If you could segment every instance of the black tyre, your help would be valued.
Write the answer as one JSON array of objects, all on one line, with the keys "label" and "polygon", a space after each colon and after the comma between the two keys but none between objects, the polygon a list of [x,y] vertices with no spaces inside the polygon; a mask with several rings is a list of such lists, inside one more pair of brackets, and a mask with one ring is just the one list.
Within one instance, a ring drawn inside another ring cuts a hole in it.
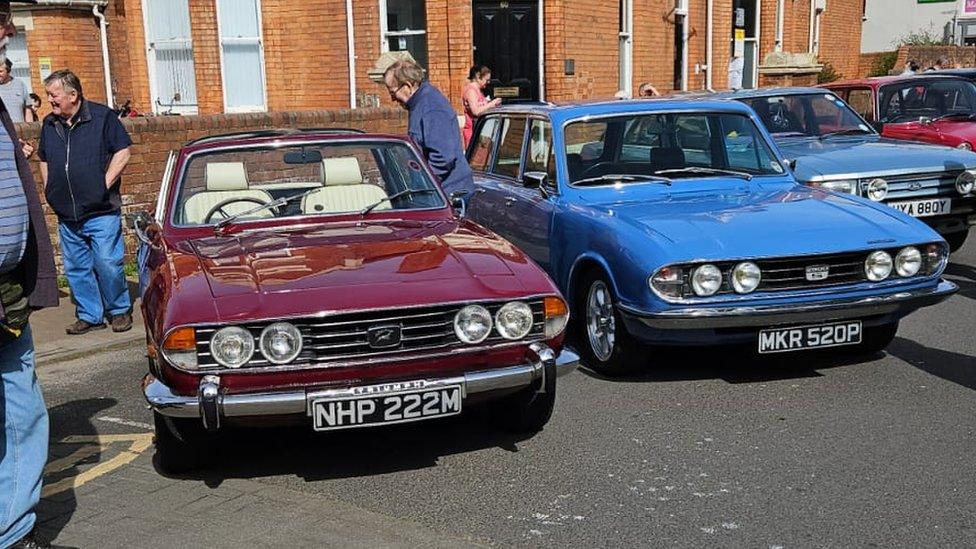
[{"label": "black tyre", "polygon": [[612,377],[625,375],[645,367],[648,359],[648,349],[628,333],[617,309],[616,300],[611,286],[603,274],[598,272],[591,272],[581,280],[576,298],[574,335],[577,342],[576,346],[583,358],[586,366],[603,375]]},{"label": "black tyre", "polygon": [[200,419],[171,418],[154,411],[154,423],[156,454],[159,468],[166,473],[177,474],[205,467],[212,462],[211,452],[212,446],[211,437],[203,427]]},{"label": "black tyre", "polygon": [[945,235],[943,235],[949,245],[950,253],[957,251],[963,246],[968,236],[969,232],[968,230],[963,230],[965,231],[956,232]]},{"label": "black tyre", "polygon": [[538,392],[538,384],[520,392],[494,402],[492,416],[497,426],[506,431],[516,433],[535,433],[541,431],[551,418],[554,409],[556,390],[556,372],[554,366],[546,371],[544,392]]},{"label": "black tyre", "polygon": [[859,349],[865,353],[872,354],[882,351],[892,342],[897,332],[900,322],[896,322],[866,329]]}]

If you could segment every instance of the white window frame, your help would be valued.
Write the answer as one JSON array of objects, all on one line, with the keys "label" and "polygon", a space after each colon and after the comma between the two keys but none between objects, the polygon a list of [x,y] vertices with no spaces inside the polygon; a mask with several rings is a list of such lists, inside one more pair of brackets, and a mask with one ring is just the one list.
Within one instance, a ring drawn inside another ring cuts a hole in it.
[{"label": "white window frame", "polygon": [[[221,78],[224,112],[231,113],[266,112],[268,103],[264,44],[263,37],[263,21],[261,0],[254,0],[257,14],[258,37],[254,38],[222,38],[220,20],[221,0],[216,0],[216,13],[218,46],[221,70]],[[229,107],[228,105],[225,72],[225,64],[223,47],[225,43],[232,44],[255,44],[255,40],[258,46],[259,54],[263,105],[256,105]]]},{"label": "white window frame", "polygon": [[[380,41],[380,53],[390,52],[389,43],[390,38],[426,35],[427,33],[426,27],[421,30],[408,29],[401,31],[391,31],[388,29],[387,16],[387,0],[379,0]],[[427,0],[424,0],[424,7],[426,11]],[[429,42],[427,54],[429,57]]]},{"label": "white window frame", "polygon": [[[165,107],[156,103],[158,96],[158,91],[157,76],[155,62],[155,53],[151,43],[150,30],[148,22],[148,12],[146,4],[147,0],[141,0],[142,17],[144,30],[145,48],[150,90],[150,99],[153,113],[158,114]],[[170,107],[167,111],[177,114],[193,115],[198,113],[198,105],[183,105]],[[192,29],[192,18],[191,21],[191,27],[190,38],[186,40],[192,53],[193,50]],[[195,78],[195,63],[194,66],[194,86],[196,85]],[[199,93],[196,89],[197,101],[199,101]],[[189,0],[186,5],[189,11]]]}]

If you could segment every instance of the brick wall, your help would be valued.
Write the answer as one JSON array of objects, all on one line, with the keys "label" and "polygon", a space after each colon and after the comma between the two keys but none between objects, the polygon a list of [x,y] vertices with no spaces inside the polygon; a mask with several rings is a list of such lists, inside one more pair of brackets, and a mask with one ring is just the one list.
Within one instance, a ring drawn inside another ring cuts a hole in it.
[{"label": "brick wall", "polygon": [[212,114],[224,112],[224,105],[216,6],[215,0],[189,2],[189,7],[193,48],[194,71],[196,79],[196,91],[199,114]]},{"label": "brick wall", "polygon": [[895,54],[897,57],[897,52],[875,52],[871,53],[860,54],[858,71],[856,77],[865,77],[871,75],[877,67],[882,57],[891,54]]},{"label": "brick wall", "polygon": [[[70,68],[79,76],[86,97],[98,102],[106,102],[106,91],[102,60],[102,53],[100,31],[90,11],[70,10],[38,10],[33,13],[33,30],[27,31],[26,36],[31,64],[32,86],[35,92],[43,98],[43,85],[37,60],[42,57],[51,58],[52,70]],[[42,101],[41,117],[50,112],[49,106]]]},{"label": "brick wall", "polygon": [[934,64],[939,57],[945,57],[949,59],[949,69],[957,64],[963,67],[971,67],[976,66],[976,47],[970,46],[902,46],[898,51],[898,57],[894,69],[895,74],[902,72],[909,60],[913,59],[917,61],[922,70]]},{"label": "brick wall", "polygon": [[859,72],[861,34],[863,10],[863,0],[831,0],[827,5],[827,10],[821,15],[819,50],[819,57],[822,62],[829,63],[842,78],[852,78],[858,76]]},{"label": "brick wall", "polygon": [[[400,109],[377,108],[373,109],[261,113],[166,117],[131,118],[123,121],[133,141],[131,159],[122,176],[123,213],[142,210],[153,211],[165,164],[170,151],[177,150],[187,141],[209,135],[257,129],[288,127],[349,127],[377,133],[403,134],[406,130],[406,113]],[[18,133],[21,138],[37,143],[40,123],[18,124]],[[61,262],[57,242],[57,219],[45,203],[44,208],[60,268]],[[127,258],[131,260],[137,246],[134,236],[126,231]],[[36,155],[31,162],[38,189],[43,197],[43,187]]]}]

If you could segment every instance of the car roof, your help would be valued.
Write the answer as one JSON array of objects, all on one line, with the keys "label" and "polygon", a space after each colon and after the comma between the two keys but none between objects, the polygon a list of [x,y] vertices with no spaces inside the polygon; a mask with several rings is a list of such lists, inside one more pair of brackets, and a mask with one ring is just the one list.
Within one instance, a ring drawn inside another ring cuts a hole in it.
[{"label": "car roof", "polygon": [[962,76],[960,77],[971,78],[976,77],[976,68],[972,67],[967,68],[951,69],[944,69],[927,73],[928,74]]},{"label": "car roof", "polygon": [[898,75],[863,78],[831,82],[823,85],[827,88],[839,87],[862,86],[878,87],[895,83],[926,80],[967,80],[960,76],[947,74],[925,73],[910,75]]},{"label": "car roof", "polygon": [[548,116],[555,121],[561,121],[592,116],[598,116],[642,112],[688,111],[693,112],[706,112],[711,111],[739,113],[748,115],[751,110],[737,101],[722,98],[708,99],[697,99],[688,95],[679,97],[648,98],[625,100],[610,100],[576,101],[562,104],[550,103],[522,103],[502,106],[492,109],[490,113],[531,114]]},{"label": "car roof", "polygon": [[833,93],[824,88],[810,87],[769,87],[734,91],[712,92],[702,92],[699,97],[707,98],[740,100],[744,99],[788,95],[797,95],[816,94]]}]

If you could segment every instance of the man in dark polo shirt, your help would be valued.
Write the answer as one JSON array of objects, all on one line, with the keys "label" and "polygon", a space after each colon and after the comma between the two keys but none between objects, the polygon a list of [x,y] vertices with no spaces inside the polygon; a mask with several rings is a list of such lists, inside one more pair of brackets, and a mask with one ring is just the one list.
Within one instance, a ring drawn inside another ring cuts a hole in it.
[{"label": "man in dark polo shirt", "polygon": [[123,269],[124,245],[121,230],[120,176],[129,159],[131,140],[115,113],[109,107],[84,99],[79,78],[68,70],[59,70],[45,78],[45,89],[52,111],[43,121],[38,152],[47,201],[58,216],[60,241],[65,274],[76,302],[76,322],[66,328],[66,333],[74,335],[105,327],[104,321],[107,315],[114,332],[128,331],[132,326],[131,305]]},{"label": "man in dark polo shirt", "polygon": [[[0,428],[0,547],[19,549],[46,547],[30,535],[37,521],[34,509],[40,500],[43,469],[47,460],[48,437],[48,415],[35,372],[34,349],[28,316],[32,310],[58,305],[58,293],[52,248],[39,196],[26,158],[23,154],[8,110],[0,102],[0,238]],[[15,29],[11,21],[10,1],[0,0],[0,58],[5,55],[6,46]]]}]

